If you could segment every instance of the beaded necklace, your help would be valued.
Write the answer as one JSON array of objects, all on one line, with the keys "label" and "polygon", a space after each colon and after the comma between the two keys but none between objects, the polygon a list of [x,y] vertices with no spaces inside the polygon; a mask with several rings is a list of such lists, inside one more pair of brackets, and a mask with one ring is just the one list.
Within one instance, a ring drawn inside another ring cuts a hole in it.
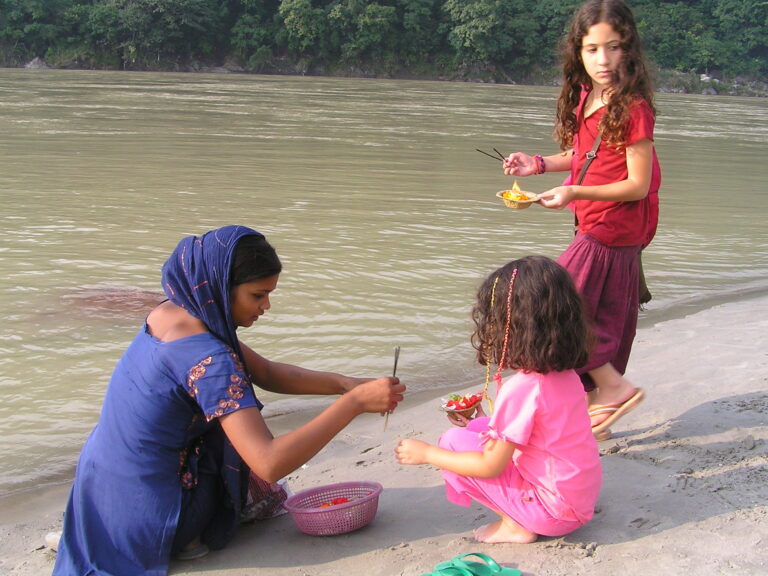
[{"label": "beaded necklace", "polygon": [[[502,353],[494,379],[497,384],[497,390],[501,383],[501,375],[506,358],[506,353],[509,340],[511,321],[511,308],[513,288],[518,270],[516,267],[512,273],[507,291],[506,312],[506,318]],[[490,378],[490,357],[488,356],[486,362],[486,375],[483,393],[483,397],[488,401],[490,412],[493,413],[493,402],[488,393]],[[498,275],[494,281],[492,288],[490,307],[493,310],[495,299],[496,286],[499,280]]]}]

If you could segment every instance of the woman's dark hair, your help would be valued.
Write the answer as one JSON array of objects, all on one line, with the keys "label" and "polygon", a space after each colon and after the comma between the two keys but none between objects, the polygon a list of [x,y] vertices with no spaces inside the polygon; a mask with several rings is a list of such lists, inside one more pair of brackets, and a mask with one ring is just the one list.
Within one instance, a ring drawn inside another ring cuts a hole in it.
[{"label": "woman's dark hair", "polygon": [[240,239],[235,249],[230,272],[230,289],[238,285],[248,282],[277,275],[282,271],[282,265],[275,251],[263,235],[249,235]]},{"label": "woman's dark hair", "polygon": [[652,84],[644,58],[641,41],[631,9],[621,0],[589,0],[578,9],[574,16],[562,46],[563,78],[561,93],[558,101],[555,137],[562,150],[572,148],[578,127],[576,112],[584,85],[591,87],[592,81],[585,69],[581,56],[582,40],[592,26],[601,23],[608,23],[619,35],[623,56],[619,68],[616,72],[607,105],[599,127],[607,144],[619,148],[624,145],[633,101],[639,97],[644,99],[654,111]]},{"label": "woman's dark hair", "polygon": [[[587,362],[591,342],[590,330],[584,315],[582,301],[567,270],[551,259],[541,256],[530,256],[511,262],[491,274],[479,288],[476,303],[471,313],[476,327],[471,339],[473,347],[477,350],[477,360],[482,364],[490,363],[505,368],[543,373],[579,368]],[[511,287],[510,307],[508,302]]]}]

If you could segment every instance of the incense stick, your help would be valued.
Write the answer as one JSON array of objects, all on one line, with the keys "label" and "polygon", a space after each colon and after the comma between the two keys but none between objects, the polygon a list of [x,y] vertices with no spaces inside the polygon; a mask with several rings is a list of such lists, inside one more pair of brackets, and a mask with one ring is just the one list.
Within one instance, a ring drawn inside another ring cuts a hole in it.
[{"label": "incense stick", "polygon": [[484,151],[476,148],[475,150],[495,160],[503,161],[505,159],[502,157],[500,158],[494,155]]},{"label": "incense stick", "polygon": [[[400,350],[400,346],[395,346],[394,351],[394,360],[393,375],[392,373],[393,379],[396,375],[397,367],[399,356]],[[387,411],[385,415],[384,428],[385,432],[387,430],[388,422],[388,418],[391,411]]]}]

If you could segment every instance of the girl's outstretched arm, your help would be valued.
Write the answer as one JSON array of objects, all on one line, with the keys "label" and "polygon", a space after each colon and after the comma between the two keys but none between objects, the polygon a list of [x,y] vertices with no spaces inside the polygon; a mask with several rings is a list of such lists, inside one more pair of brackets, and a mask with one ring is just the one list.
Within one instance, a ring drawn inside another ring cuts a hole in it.
[{"label": "girl's outstretched arm", "polygon": [[411,439],[405,439],[398,444],[395,451],[399,463],[409,465],[429,464],[455,473],[463,476],[481,478],[496,478],[505,469],[512,457],[516,447],[514,443],[498,440],[488,440],[482,452],[456,452]]},{"label": "girl's outstretched arm", "polygon": [[541,194],[541,205],[548,208],[561,209],[574,200],[589,200],[619,202],[639,200],[646,197],[649,191],[652,173],[653,155],[653,142],[648,139],[643,139],[626,148],[627,178],[621,181],[608,184],[592,186],[575,185],[559,186]]},{"label": "girl's outstretched arm", "polygon": [[571,164],[572,150],[569,150],[563,153],[543,157],[537,161],[536,157],[520,152],[516,152],[509,155],[503,162],[503,168],[505,175],[522,177],[539,174],[547,172],[562,172],[570,169]]}]

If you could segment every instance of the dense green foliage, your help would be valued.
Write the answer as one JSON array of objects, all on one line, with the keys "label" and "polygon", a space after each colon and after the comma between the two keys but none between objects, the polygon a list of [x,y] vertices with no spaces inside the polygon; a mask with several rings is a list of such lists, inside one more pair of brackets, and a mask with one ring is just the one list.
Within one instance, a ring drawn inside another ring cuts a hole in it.
[{"label": "dense green foliage", "polygon": [[[234,0],[0,0],[0,65],[19,66],[38,56],[55,67],[149,70],[193,70],[201,67],[228,65],[255,72],[414,76],[450,78],[475,77],[503,81],[523,81],[550,76],[557,63],[557,44],[578,0]],[[659,68],[732,77],[739,75],[763,79],[768,71],[768,0],[629,1],[638,20],[650,60]]]}]

